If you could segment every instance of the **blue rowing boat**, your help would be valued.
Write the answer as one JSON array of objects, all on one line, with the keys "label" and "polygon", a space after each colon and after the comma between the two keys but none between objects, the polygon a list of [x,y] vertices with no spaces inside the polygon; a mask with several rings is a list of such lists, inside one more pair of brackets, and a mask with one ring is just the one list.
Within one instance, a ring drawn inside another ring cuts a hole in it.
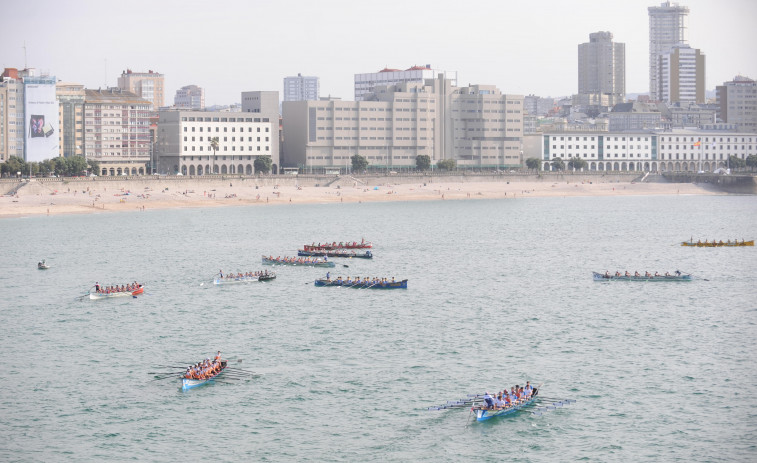
[{"label": "blue rowing boat", "polygon": [[504,416],[511,414],[524,408],[525,407],[530,405],[537,400],[537,396],[532,396],[529,400],[504,408],[488,408],[484,405],[483,407],[473,409],[476,413],[476,421],[485,421],[495,417]]},{"label": "blue rowing boat", "polygon": [[204,379],[190,379],[182,376],[182,390],[185,391],[204,385],[215,380],[219,376],[221,375],[226,368],[227,364],[228,363],[224,360],[221,361],[222,369],[212,377]]},{"label": "blue rowing boat", "polygon": [[314,286],[321,287],[331,286],[336,287],[343,287],[361,289],[407,289],[407,279],[396,281],[366,280],[346,280],[338,279],[334,280],[323,278],[315,280]]}]

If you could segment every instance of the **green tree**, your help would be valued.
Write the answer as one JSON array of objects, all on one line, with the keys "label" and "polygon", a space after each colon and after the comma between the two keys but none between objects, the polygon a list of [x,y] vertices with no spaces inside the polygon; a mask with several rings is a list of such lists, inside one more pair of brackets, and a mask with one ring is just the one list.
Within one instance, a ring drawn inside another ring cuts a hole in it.
[{"label": "green tree", "polygon": [[753,170],[757,165],[757,155],[749,155],[746,159],[746,166]]},{"label": "green tree", "polygon": [[588,163],[584,160],[580,158],[577,157],[573,157],[568,163],[568,169],[579,170],[587,167]]},{"label": "green tree", "polygon": [[455,169],[456,167],[456,161],[453,159],[442,159],[444,160],[440,160],[436,163],[438,169],[450,171]]},{"label": "green tree", "polygon": [[72,157],[65,158],[69,175],[76,176],[86,172],[88,167],[87,162],[84,157],[80,156],[70,156]]},{"label": "green tree", "polygon": [[559,157],[557,157],[552,160],[552,164],[553,170],[555,170],[560,171],[565,170],[565,164],[563,160]]},{"label": "green tree", "polygon": [[266,155],[262,156],[256,158],[254,162],[254,168],[256,173],[260,172],[261,173],[267,174],[270,172],[272,165],[272,160],[270,156]]},{"label": "green tree", "polygon": [[67,175],[66,158],[62,157],[57,157],[52,160],[54,166],[54,170],[58,176],[63,176]]},{"label": "green tree", "polygon": [[526,160],[526,165],[528,169],[537,171],[541,169],[541,162],[539,159],[535,158],[529,158],[527,159]]},{"label": "green tree", "polygon": [[419,170],[424,171],[429,169],[431,165],[431,161],[430,156],[426,155],[418,155],[416,158],[416,168]]},{"label": "green tree", "polygon": [[16,156],[10,156],[6,162],[2,164],[2,169],[3,173],[8,174],[8,176],[15,177],[18,172],[23,172],[23,170],[25,163],[22,159]]},{"label": "green tree", "polygon": [[733,155],[732,154],[729,158],[729,165],[731,169],[738,169],[745,168],[747,164],[746,161],[740,158]]},{"label": "green tree", "polygon": [[89,168],[90,173],[92,173],[96,175],[100,175],[100,165],[98,161],[92,160],[87,161]]},{"label": "green tree", "polygon": [[357,172],[364,171],[368,167],[369,163],[365,157],[358,154],[356,154],[351,157],[352,167],[353,172]]},{"label": "green tree", "polygon": [[210,147],[213,151],[213,173],[216,173],[216,165],[215,167],[216,154],[219,148],[219,137],[212,137],[214,138],[210,138]]}]

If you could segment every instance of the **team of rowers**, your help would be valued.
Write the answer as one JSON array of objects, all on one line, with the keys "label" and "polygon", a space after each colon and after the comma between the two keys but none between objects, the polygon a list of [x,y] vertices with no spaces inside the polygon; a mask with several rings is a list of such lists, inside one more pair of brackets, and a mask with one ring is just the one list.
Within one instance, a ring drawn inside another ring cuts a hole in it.
[{"label": "team of rowers", "polygon": [[330,275],[328,271],[325,280],[327,282],[332,283],[335,285],[380,285],[384,284],[395,283],[395,279],[393,276],[390,281],[388,278],[383,278],[375,277],[373,278],[365,277],[361,279],[360,277],[356,277],[352,280],[349,276],[344,279],[340,276],[333,280],[331,280]]},{"label": "team of rowers", "polygon": [[271,256],[264,258],[272,262],[292,264],[318,264],[323,263],[328,261],[328,257],[324,256],[323,259],[312,259],[308,257],[283,257],[279,256],[275,258]]},{"label": "team of rowers", "polygon": [[317,250],[324,249],[345,248],[370,247],[371,243],[370,242],[366,243],[363,237],[360,243],[355,241],[351,242],[343,242],[321,243],[316,244],[314,241],[311,245],[304,245],[305,250]]},{"label": "team of rowers", "polygon": [[[725,242],[725,244],[722,240],[718,241],[714,240],[711,243],[706,239],[704,243],[701,242],[701,240],[698,240],[696,244],[701,245],[701,244],[708,245],[718,245],[720,246],[734,244],[734,245],[743,244],[741,245],[746,244],[746,242],[743,238],[740,243],[738,239],[734,239],[733,244],[730,239]],[[693,243],[693,237],[692,237],[689,243]]]},{"label": "team of rowers", "polygon": [[135,291],[141,287],[136,281],[130,284],[118,286],[119,285],[111,286],[102,286],[96,281],[95,286],[96,293],[101,294],[106,294],[122,292],[131,292]]},{"label": "team of rowers", "polygon": [[267,270],[263,271],[248,272],[240,273],[231,273],[224,275],[220,269],[219,274],[221,279],[233,280],[247,278],[255,278],[266,277],[270,275]]},{"label": "team of rowers", "polygon": [[211,378],[217,375],[224,367],[221,357],[221,353],[219,350],[213,360],[206,358],[205,360],[194,365],[190,365],[187,369],[184,375],[184,378],[202,380]]},{"label": "team of rowers", "polygon": [[514,385],[508,392],[507,388],[493,395],[486,392],[483,397],[484,403],[477,407],[473,407],[473,409],[505,409],[514,406],[521,405],[529,400],[539,392],[530,385],[530,381],[527,381],[526,386]]},{"label": "team of rowers", "polygon": [[[609,271],[606,271],[603,276],[604,278],[623,277],[642,277],[642,275],[636,270],[633,275],[626,270],[624,274],[622,274],[617,270],[614,275],[610,275]],[[681,272],[677,270],[673,276],[667,271],[664,275],[660,275],[656,270],[653,275],[650,272],[646,271],[643,277],[650,278],[659,277],[664,277],[681,276]]]}]

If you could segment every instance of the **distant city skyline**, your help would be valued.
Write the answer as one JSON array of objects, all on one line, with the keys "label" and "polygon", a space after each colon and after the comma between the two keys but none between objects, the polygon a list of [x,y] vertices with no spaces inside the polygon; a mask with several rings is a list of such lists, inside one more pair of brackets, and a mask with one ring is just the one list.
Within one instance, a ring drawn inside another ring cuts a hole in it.
[{"label": "distant city skyline", "polygon": [[[55,76],[59,81],[82,83],[86,88],[115,87],[123,70],[138,72],[157,71],[165,76],[165,95],[172,95],[189,81],[205,89],[206,106],[240,103],[242,91],[278,91],[282,99],[282,78],[300,73],[320,77],[320,95],[353,100],[354,74],[376,72],[385,67],[403,69],[428,63],[435,69],[457,72],[459,85],[476,84],[495,85],[505,93],[559,97],[575,94],[577,86],[576,48],[594,31],[610,31],[616,41],[626,44],[626,93],[646,93],[649,89],[649,7],[659,6],[663,0],[612,2],[597,0],[547,0],[537,3],[472,0],[464,5],[470,16],[461,16],[459,3],[446,0],[406,2],[387,0],[378,8],[344,0],[272,2],[248,2],[232,0],[209,7],[200,1],[131,2],[126,6],[109,1],[75,0],[68,2],[38,1],[33,9],[16,1],[0,6],[0,66],[23,69],[24,65]],[[750,0],[693,0],[676,2],[689,8],[687,42],[707,55],[706,84],[709,91],[739,75],[757,78],[757,63],[750,45],[757,42],[757,32],[752,23],[757,14],[757,2]],[[118,5],[118,15],[106,13]]]}]

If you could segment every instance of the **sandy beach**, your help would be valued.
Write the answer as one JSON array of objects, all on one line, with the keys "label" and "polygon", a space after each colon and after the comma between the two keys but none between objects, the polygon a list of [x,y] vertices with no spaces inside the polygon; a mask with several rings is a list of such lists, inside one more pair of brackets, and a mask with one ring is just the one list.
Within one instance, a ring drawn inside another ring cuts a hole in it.
[{"label": "sandy beach", "polygon": [[543,197],[654,195],[728,195],[709,184],[649,182],[636,182],[629,176],[540,176],[531,175],[494,178],[490,176],[474,177],[348,177],[294,177],[202,178],[174,177],[118,179],[34,179],[30,181],[4,180],[0,183],[0,218],[43,215],[91,213],[161,209],[256,205],[261,207],[292,204],[354,203],[359,202],[498,199],[509,200]]}]

